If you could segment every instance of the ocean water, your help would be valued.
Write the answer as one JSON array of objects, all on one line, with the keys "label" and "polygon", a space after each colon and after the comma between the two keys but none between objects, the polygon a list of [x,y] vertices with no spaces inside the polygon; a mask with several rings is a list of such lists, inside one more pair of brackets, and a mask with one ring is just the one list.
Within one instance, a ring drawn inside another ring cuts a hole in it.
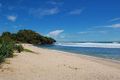
[{"label": "ocean water", "polygon": [[57,50],[68,52],[72,52],[73,53],[86,55],[98,57],[109,59],[118,60],[120,61],[120,43],[57,43],[53,45],[49,45],[41,46],[39,47],[45,48]]}]

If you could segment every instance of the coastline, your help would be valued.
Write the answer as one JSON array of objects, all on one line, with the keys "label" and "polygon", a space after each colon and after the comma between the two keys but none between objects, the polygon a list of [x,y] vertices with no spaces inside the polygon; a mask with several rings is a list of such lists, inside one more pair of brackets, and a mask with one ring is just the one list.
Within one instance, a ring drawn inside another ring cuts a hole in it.
[{"label": "coastline", "polygon": [[75,47],[73,46],[68,46],[58,45],[57,44],[50,46],[51,45],[39,46],[37,47],[51,49],[56,50],[68,52],[73,53],[86,55],[91,56],[102,58],[115,60],[120,61],[120,56],[119,51],[120,53],[120,48],[107,48],[107,47],[105,48],[101,47],[103,48],[99,47],[93,47],[95,46],[91,47],[76,47],[77,45]]},{"label": "coastline", "polygon": [[109,60],[95,57],[79,54],[77,54],[66,52],[56,50],[52,50],[48,49],[39,48],[30,44],[23,44],[24,47],[33,51],[38,54],[31,53],[27,52],[23,52],[18,54],[16,53],[17,56],[7,60],[11,63],[9,64],[4,63],[0,69],[0,80],[69,80],[91,80],[120,80],[120,63],[112,60]]},{"label": "coastline", "polygon": [[[100,63],[105,65],[112,66],[113,66],[120,69],[120,61],[118,60],[110,59],[99,57],[87,55],[74,53],[65,51],[56,50],[44,48],[41,49],[43,49],[53,51],[54,53],[58,52],[58,53],[66,55],[70,55],[81,58],[90,60],[91,61]],[[37,47],[40,48],[42,47]]]}]

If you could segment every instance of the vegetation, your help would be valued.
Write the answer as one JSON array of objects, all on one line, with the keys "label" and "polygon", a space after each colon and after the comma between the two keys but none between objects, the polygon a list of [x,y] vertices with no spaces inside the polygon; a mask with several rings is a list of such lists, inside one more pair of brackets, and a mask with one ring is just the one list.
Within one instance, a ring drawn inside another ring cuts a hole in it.
[{"label": "vegetation", "polygon": [[19,30],[17,33],[3,32],[1,36],[0,37],[0,63],[4,61],[4,59],[9,57],[13,57],[13,55],[14,51],[18,51],[20,53],[22,51],[33,52],[29,50],[28,49],[24,49],[19,43],[23,43],[38,44],[42,44],[40,45],[49,44],[54,44],[52,43],[57,42],[52,38],[43,36],[38,33],[35,32],[31,30]]},{"label": "vegetation", "polygon": [[0,63],[4,61],[5,58],[13,57],[13,55],[14,51],[18,51],[19,53],[25,49],[21,46],[23,45],[17,45],[13,42],[9,41],[7,41],[4,40],[0,42]]},{"label": "vegetation", "polygon": [[14,48],[14,44],[12,42],[2,41],[0,45],[0,62],[4,61],[4,59],[9,57],[13,57]]},{"label": "vegetation", "polygon": [[25,52],[36,53],[33,51],[28,49],[24,49]]},{"label": "vegetation", "polygon": [[37,44],[54,44],[52,43],[57,42],[52,38],[43,36],[38,33],[35,32],[31,30],[20,30],[16,33],[4,32],[1,36],[0,38],[5,40],[6,41],[13,41],[17,43],[24,43]]},{"label": "vegetation", "polygon": [[23,46],[19,44],[20,45],[15,45],[14,49],[20,53],[23,51],[24,51],[24,50]]}]

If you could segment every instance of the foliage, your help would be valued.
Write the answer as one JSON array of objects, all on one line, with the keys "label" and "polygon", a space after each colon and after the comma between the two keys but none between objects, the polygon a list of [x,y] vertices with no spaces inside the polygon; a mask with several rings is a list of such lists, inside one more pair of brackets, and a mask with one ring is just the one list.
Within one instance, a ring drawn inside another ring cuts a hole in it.
[{"label": "foliage", "polygon": [[23,51],[24,51],[24,50],[23,46],[19,44],[20,45],[16,45],[15,44],[14,49],[20,53]]},{"label": "foliage", "polygon": [[13,57],[13,54],[14,50],[18,51],[19,53],[24,50],[28,52],[33,52],[29,50],[23,48],[22,45],[16,45],[16,43],[23,43],[38,44],[42,44],[40,45],[49,44],[54,44],[52,43],[57,42],[52,38],[43,36],[38,33],[35,32],[31,30],[19,30],[17,33],[3,32],[1,36],[0,37],[0,62],[4,61],[4,59],[9,57]]},{"label": "foliage", "polygon": [[4,41],[3,40],[0,44],[0,62],[4,61],[4,59],[9,57],[13,57],[14,47],[13,48],[14,44],[15,43]]},{"label": "foliage", "polygon": [[36,31],[28,30],[20,30],[16,33],[4,32],[0,38],[5,40],[6,41],[13,41],[17,43],[24,43],[37,44],[54,44],[52,43],[57,42],[52,38],[43,36],[38,33],[34,32]]}]

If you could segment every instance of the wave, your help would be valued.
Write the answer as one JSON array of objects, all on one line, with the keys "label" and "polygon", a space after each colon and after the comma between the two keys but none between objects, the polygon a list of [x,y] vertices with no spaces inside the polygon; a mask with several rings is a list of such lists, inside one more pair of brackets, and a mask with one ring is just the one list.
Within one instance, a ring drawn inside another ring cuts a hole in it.
[{"label": "wave", "polygon": [[57,43],[54,45],[64,46],[77,47],[93,47],[106,48],[120,48],[120,43],[116,43],[115,42],[111,43]]}]

